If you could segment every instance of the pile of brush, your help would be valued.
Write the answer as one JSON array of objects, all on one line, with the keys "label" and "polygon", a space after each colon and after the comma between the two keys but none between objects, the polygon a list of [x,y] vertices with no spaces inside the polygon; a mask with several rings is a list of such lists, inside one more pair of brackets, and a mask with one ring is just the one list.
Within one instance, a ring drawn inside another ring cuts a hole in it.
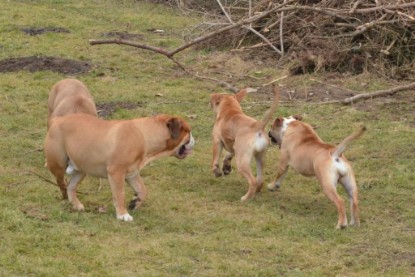
[{"label": "pile of brush", "polygon": [[232,47],[232,51],[239,51],[248,53],[254,57],[274,57],[281,63],[288,66],[292,75],[314,72],[336,72],[356,74],[366,71],[374,72],[390,78],[405,79],[413,79],[415,71],[415,2],[408,0],[256,0],[211,0],[209,6],[203,5],[203,0],[176,0],[175,2],[181,9],[190,8],[203,10],[205,21],[187,31],[186,38],[191,41],[212,33],[217,32],[213,39],[203,42],[203,47]]}]

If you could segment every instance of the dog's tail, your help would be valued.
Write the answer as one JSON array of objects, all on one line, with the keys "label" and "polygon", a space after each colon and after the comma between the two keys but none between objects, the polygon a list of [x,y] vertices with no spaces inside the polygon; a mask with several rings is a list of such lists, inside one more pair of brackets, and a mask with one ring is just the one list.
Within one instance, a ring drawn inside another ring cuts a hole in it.
[{"label": "dog's tail", "polygon": [[268,123],[275,112],[277,108],[279,102],[280,94],[279,89],[277,86],[273,85],[274,91],[274,100],[271,106],[266,112],[262,120],[257,122],[256,127],[257,130],[259,131],[263,129]]},{"label": "dog's tail", "polygon": [[361,126],[360,129],[347,137],[338,145],[336,146],[332,155],[334,158],[338,158],[345,150],[347,145],[352,141],[358,138],[367,130],[366,126]]}]

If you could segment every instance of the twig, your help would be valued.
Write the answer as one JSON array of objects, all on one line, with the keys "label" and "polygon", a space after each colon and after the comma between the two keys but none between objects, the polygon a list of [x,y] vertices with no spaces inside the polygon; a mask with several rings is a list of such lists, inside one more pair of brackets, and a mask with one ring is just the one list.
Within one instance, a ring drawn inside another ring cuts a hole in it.
[{"label": "twig", "polygon": [[341,101],[339,101],[343,104],[350,104],[358,101],[364,99],[379,97],[387,95],[392,95],[398,92],[402,91],[415,89],[415,82],[409,84],[395,87],[391,89],[384,90],[380,90],[375,92],[369,93],[359,94],[352,97],[347,98]]},{"label": "twig", "polygon": [[374,21],[366,23],[357,27],[355,32],[348,34],[348,36],[355,37],[362,34],[368,30],[370,28],[378,24],[382,24],[383,23],[382,21],[387,15],[388,14],[383,14],[382,17]]},{"label": "twig", "polygon": [[[283,24],[284,12],[281,12],[280,21],[280,47],[281,51],[280,55],[282,56],[284,55],[284,51],[283,34]],[[286,0],[283,1],[286,2]]]},{"label": "twig", "polygon": [[59,187],[56,183],[39,174],[31,170],[27,171],[31,174],[32,174],[38,177],[44,181],[48,183],[53,184],[55,186]]},{"label": "twig", "polygon": [[[256,35],[264,41],[275,51],[280,55],[282,55],[282,51],[281,51],[276,47],[264,36],[253,28],[252,29],[252,24],[251,22],[248,26],[244,26],[244,27]],[[231,24],[235,24],[231,17],[230,16],[224,8],[220,0],[216,0],[222,10],[223,14],[224,13],[228,20]]]},{"label": "twig", "polygon": [[359,5],[361,4],[362,0],[357,0],[359,1],[356,1],[352,8],[349,12],[351,14],[353,14]]},{"label": "twig", "polygon": [[283,76],[274,80],[271,81],[267,83],[260,85],[263,87],[267,86],[281,80],[286,78],[288,76],[286,75],[284,76]]},{"label": "twig", "polygon": [[393,10],[410,8],[411,7],[415,7],[415,2],[412,2],[408,3],[393,5],[382,5],[375,7],[371,8],[359,9],[355,10],[355,13],[366,13],[375,12],[379,10],[386,9]]}]

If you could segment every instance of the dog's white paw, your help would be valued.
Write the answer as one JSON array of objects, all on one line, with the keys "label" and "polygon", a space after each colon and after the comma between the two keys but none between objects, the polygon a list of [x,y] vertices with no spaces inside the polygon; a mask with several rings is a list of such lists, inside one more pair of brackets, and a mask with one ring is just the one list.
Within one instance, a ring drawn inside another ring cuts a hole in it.
[{"label": "dog's white paw", "polygon": [[73,204],[73,209],[77,211],[84,211],[85,209],[84,205],[81,203],[76,203],[78,204]]},{"label": "dog's white paw", "polygon": [[133,221],[133,217],[127,213],[122,215],[117,215],[117,219],[119,220],[128,222]]},{"label": "dog's white paw", "polygon": [[246,202],[251,198],[249,196],[245,195],[242,197],[241,198],[241,202]]}]

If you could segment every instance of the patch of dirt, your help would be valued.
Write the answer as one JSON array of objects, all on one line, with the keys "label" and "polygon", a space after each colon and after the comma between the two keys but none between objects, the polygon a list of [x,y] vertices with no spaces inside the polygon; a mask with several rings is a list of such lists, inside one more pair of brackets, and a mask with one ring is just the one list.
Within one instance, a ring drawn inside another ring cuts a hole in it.
[{"label": "patch of dirt", "polygon": [[29,57],[13,58],[7,59],[0,61],[0,72],[14,72],[18,71],[25,70],[32,72],[49,70],[55,72],[66,74],[79,74],[87,72],[91,69],[91,63],[84,61],[80,61],[74,60],[55,57],[40,56],[31,56]]},{"label": "patch of dirt", "polygon": [[118,109],[125,109],[130,110],[134,109],[138,107],[141,107],[145,104],[141,102],[107,102],[105,103],[97,103],[96,105],[98,112],[99,117],[106,118],[107,118]]},{"label": "patch of dirt", "polygon": [[44,214],[42,209],[38,207],[34,206],[24,206],[26,207],[22,207],[21,210],[27,217],[40,220],[45,221],[49,220],[49,217],[45,214]]},{"label": "patch of dirt", "polygon": [[70,33],[70,31],[64,28],[60,27],[47,27],[43,28],[29,27],[24,27],[26,28],[21,28],[21,32],[22,31],[26,34],[33,36],[37,35],[41,35],[45,33]]},{"label": "patch of dirt", "polygon": [[112,31],[108,32],[102,33],[102,36],[106,37],[122,39],[127,39],[125,40],[132,39],[144,39],[145,37],[145,36],[141,34],[129,33],[125,31]]}]

